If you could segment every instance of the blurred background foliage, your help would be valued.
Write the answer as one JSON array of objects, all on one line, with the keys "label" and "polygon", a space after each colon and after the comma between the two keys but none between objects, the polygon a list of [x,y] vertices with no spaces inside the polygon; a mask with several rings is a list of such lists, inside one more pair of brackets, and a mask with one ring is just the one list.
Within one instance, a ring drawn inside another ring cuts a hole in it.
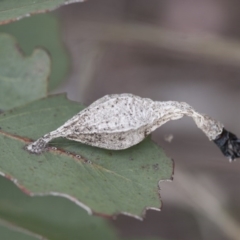
[{"label": "blurred background foliage", "polygon": [[[62,7],[50,15],[40,15],[2,26],[0,30],[9,32],[17,37],[24,51],[29,54],[35,46],[43,46],[52,54],[53,64],[51,90],[55,89],[53,93],[67,91],[69,98],[87,104],[106,94],[128,92],[161,101],[168,100],[184,101],[195,107],[198,111],[207,113],[224,123],[227,129],[240,135],[239,121],[240,115],[238,108],[240,100],[240,60],[240,30],[239,25],[240,2],[235,0],[205,0],[201,1],[183,0],[151,0],[102,0],[94,1],[90,0],[83,3],[78,3]],[[168,156],[175,160],[175,171],[174,182],[160,182],[163,208],[161,212],[148,211],[143,222],[124,216],[111,221],[111,225],[118,229],[121,237],[150,237],[163,238],[171,240],[188,239],[200,240],[204,239],[219,240],[239,239],[240,199],[239,183],[240,179],[240,162],[229,164],[219,151],[195,126],[190,119],[185,118],[179,121],[169,123],[153,133],[153,139],[164,148]],[[62,40],[71,58],[71,69],[66,77],[68,59],[65,50],[58,48]],[[61,199],[62,208],[73,207],[68,201]],[[173,140],[170,144],[164,138],[170,134],[174,136]],[[33,201],[46,201],[43,199],[33,199]],[[95,221],[94,217],[89,221]],[[58,85],[63,80],[62,84]]]},{"label": "blurred background foliage", "polygon": [[61,28],[58,15],[54,14],[45,14],[35,15],[27,18],[23,18],[21,21],[17,21],[9,24],[0,26],[0,32],[4,32],[10,34],[15,37],[18,43],[20,48],[24,54],[29,55],[33,52],[34,48],[38,47],[43,48],[49,53],[52,61],[51,66],[51,74],[49,77],[49,90],[53,90],[57,86],[64,80],[65,80],[69,69],[69,57],[66,49],[62,41],[60,32]]}]

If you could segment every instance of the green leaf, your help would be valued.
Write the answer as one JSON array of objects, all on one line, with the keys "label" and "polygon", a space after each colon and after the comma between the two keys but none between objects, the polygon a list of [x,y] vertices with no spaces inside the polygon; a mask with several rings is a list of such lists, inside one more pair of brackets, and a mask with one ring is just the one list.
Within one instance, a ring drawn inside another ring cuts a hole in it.
[{"label": "green leaf", "polygon": [[[0,239],[7,240],[33,240],[37,239],[66,240],[66,239],[77,240],[84,239],[93,240],[97,239],[110,240],[120,239],[116,230],[107,220],[97,217],[88,215],[85,211],[69,201],[63,198],[51,197],[32,198],[25,195],[20,191],[9,181],[1,177],[0,178],[0,187],[1,191],[0,198]],[[134,239],[138,240],[161,240],[158,238],[154,238],[143,237]],[[126,240],[130,240],[128,237]]]},{"label": "green leaf", "polygon": [[[120,239],[117,232],[113,226],[109,224],[109,222],[104,219],[97,217],[88,215],[85,211],[69,201],[65,199],[51,196],[45,197],[38,197],[32,198],[24,194],[19,190],[9,181],[1,177],[0,178],[0,187],[1,191],[0,198],[0,239],[7,240],[32,240],[39,239],[64,240],[68,239],[73,240],[87,239],[90,240],[100,239],[109,240]],[[153,240],[157,238],[146,238],[139,238],[145,240]]]},{"label": "green leaf", "polygon": [[0,239],[7,240],[7,239],[12,240],[35,240],[39,239],[39,238],[32,236],[30,236],[23,232],[14,230],[10,228],[3,226],[2,227],[0,222]]},{"label": "green leaf", "polygon": [[31,14],[43,13],[44,12],[56,9],[62,5],[64,5],[77,2],[81,2],[84,0],[23,0],[19,1],[13,0],[1,0],[0,3],[0,25],[2,24],[6,24],[12,21],[18,20],[24,17],[28,17]]},{"label": "green leaf", "polygon": [[48,50],[50,54],[52,62],[51,67],[51,72],[49,80],[49,90],[52,90],[61,83],[62,80],[66,77],[68,70],[69,65],[69,61],[68,56],[61,40],[60,31],[60,24],[57,16],[52,14],[41,14],[28,18],[6,25],[0,26],[0,32],[8,33],[16,37],[17,41],[24,53],[29,56],[36,47],[43,47]]},{"label": "green leaf", "polygon": [[32,155],[22,148],[29,142],[28,138],[35,139],[48,132],[58,127],[71,117],[83,109],[83,106],[68,100],[62,95],[58,95],[40,100],[6,113],[0,115],[0,150],[1,154],[0,165],[0,171],[6,176],[13,179],[17,179],[19,186],[27,193],[33,195],[45,195],[52,194],[66,197],[75,202],[84,208],[89,212],[95,212],[106,215],[112,215],[122,212],[133,215],[137,217],[141,217],[147,207],[159,209],[161,205],[159,197],[159,191],[158,184],[159,180],[171,179],[173,170],[173,164],[171,159],[167,158],[162,150],[155,144],[149,138],[137,145],[126,150],[116,151],[112,151],[96,148],[75,142],[62,139],[55,141],[52,145],[59,148],[58,151],[54,148],[40,155]]},{"label": "green leaf", "polygon": [[19,52],[18,47],[16,42],[13,38],[6,34],[0,34],[0,109],[5,110],[13,108],[43,97],[47,96],[47,80],[50,70],[50,61],[49,57],[46,52],[40,49],[36,49],[30,57],[25,57]]},{"label": "green leaf", "polygon": [[[101,218],[88,215],[85,211],[69,201],[65,199],[51,196],[34,198],[27,196],[21,192],[10,182],[0,177],[0,186],[1,192],[0,197],[0,239],[5,240],[13,240],[15,239],[20,240],[22,233],[17,232],[7,233],[7,229],[1,228],[1,221],[9,222],[23,231],[24,230],[36,235],[41,236],[50,240],[64,240],[68,239],[72,240],[89,239],[89,240],[102,239],[107,240],[118,239],[116,231],[109,225],[107,221]],[[14,234],[20,238],[1,237],[4,234]],[[25,240],[31,240],[32,238],[26,236]]]}]

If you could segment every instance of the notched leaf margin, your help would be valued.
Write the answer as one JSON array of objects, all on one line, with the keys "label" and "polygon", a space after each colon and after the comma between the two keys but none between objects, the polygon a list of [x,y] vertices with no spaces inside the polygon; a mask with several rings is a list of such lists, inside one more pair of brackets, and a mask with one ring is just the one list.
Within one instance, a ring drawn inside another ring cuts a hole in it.
[{"label": "notched leaf margin", "polygon": [[[52,68],[51,54],[50,54],[48,50],[43,47],[35,47],[30,55],[25,54],[19,44],[16,38],[12,35],[4,32],[0,32],[0,37],[3,36],[10,37],[13,42],[13,47],[22,59],[23,60],[27,60],[35,57],[38,53],[43,51],[47,56],[49,61],[49,66],[47,74],[47,78],[45,80],[45,97],[41,98],[43,99],[47,97],[48,96],[49,88],[49,80]],[[20,107],[20,106],[10,109],[5,111],[5,110],[0,109],[0,114],[2,114],[8,111],[14,110],[16,108]],[[27,102],[27,103],[22,105],[22,106],[28,104],[32,102]],[[40,99],[37,99],[33,101],[36,101]],[[0,24],[1,26],[1,21]]]}]

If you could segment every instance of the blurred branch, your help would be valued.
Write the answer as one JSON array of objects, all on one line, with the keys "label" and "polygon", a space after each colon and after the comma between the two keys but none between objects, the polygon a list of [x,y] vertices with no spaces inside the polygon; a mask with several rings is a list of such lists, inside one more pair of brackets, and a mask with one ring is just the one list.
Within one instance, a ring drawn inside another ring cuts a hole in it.
[{"label": "blurred branch", "polygon": [[225,210],[221,202],[221,198],[216,193],[218,189],[214,186],[215,189],[210,190],[205,187],[201,180],[188,174],[185,172],[178,169],[178,175],[176,180],[178,181],[179,189],[180,187],[191,201],[193,206],[197,211],[211,219],[228,238],[234,240],[239,240],[240,232],[240,226],[238,222]]},{"label": "blurred branch", "polygon": [[156,26],[139,24],[113,23],[114,24],[105,23],[83,22],[78,24],[78,30],[82,32],[81,40],[83,39],[93,41],[103,41],[107,42],[112,41],[128,43],[143,43],[176,53],[190,55],[199,58],[201,58],[212,61],[216,61],[222,63],[240,66],[240,42],[215,36],[205,35],[195,35],[187,34],[166,30]]},{"label": "blurred branch", "polygon": [[98,67],[98,64],[101,59],[104,52],[105,48],[101,43],[95,41],[91,42],[82,43],[82,50],[80,54],[82,55],[82,59],[78,65],[79,65],[79,81],[78,86],[80,99],[78,99],[82,102],[85,102],[88,93],[89,87],[94,79],[94,76],[96,72],[96,68]]}]

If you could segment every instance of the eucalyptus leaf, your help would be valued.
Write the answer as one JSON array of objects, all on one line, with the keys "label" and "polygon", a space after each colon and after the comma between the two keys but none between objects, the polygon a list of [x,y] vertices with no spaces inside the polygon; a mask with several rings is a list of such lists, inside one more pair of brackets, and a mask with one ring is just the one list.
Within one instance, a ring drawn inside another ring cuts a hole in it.
[{"label": "eucalyptus leaf", "polygon": [[81,2],[84,0],[23,0],[19,1],[13,0],[1,0],[0,3],[0,25],[2,24],[6,24],[13,21],[21,19],[21,18],[30,16],[31,14],[35,14],[45,12],[56,9],[62,5],[70,4],[71,3]]},{"label": "eucalyptus leaf", "polygon": [[35,49],[31,55],[25,57],[20,51],[17,43],[14,38],[6,34],[0,34],[0,109],[4,111],[27,103],[40,98],[47,96],[47,79],[50,73],[50,59],[48,55],[44,50],[40,49]]},{"label": "eucalyptus leaf", "polygon": [[[26,240],[39,239],[41,238],[34,238],[30,235],[35,235],[40,236],[44,239],[55,240],[64,240],[69,239],[73,240],[88,239],[90,240],[101,239],[107,240],[118,239],[115,229],[104,219],[97,217],[89,216],[85,211],[69,201],[65,199],[51,196],[45,197],[38,197],[32,198],[24,194],[9,181],[0,177],[0,186],[1,192],[0,197],[0,239],[5,240],[18,240],[22,239]],[[4,226],[1,227],[1,220],[11,223],[22,230],[21,232],[8,229]],[[19,238],[2,238],[1,236],[15,236]],[[23,230],[32,234],[24,234]],[[25,236],[25,238],[21,238],[19,237]]]},{"label": "eucalyptus leaf", "polygon": [[[123,238],[120,238],[114,226],[109,223],[106,219],[94,216],[90,216],[82,209],[75,204],[65,199],[51,196],[41,197],[36,197],[32,198],[27,196],[15,187],[13,183],[2,177],[0,177],[0,187],[1,191],[0,198],[0,240],[33,240],[38,239],[45,240],[67,240],[65,239],[76,240],[84,239],[91,240],[101,239],[106,240],[119,240]],[[143,240],[161,240],[158,238],[138,237],[133,239]],[[134,240],[131,238],[124,238],[126,240]]]},{"label": "eucalyptus leaf", "polygon": [[7,227],[3,226],[2,227],[0,222],[0,239],[5,240],[5,239],[8,240],[36,240],[40,239],[34,236],[29,236],[29,235],[25,233],[20,231],[16,231]]},{"label": "eucalyptus leaf", "polygon": [[36,15],[29,18],[22,19],[21,21],[14,22],[10,24],[0,26],[0,32],[8,33],[14,36],[17,40],[19,45],[24,53],[24,54],[29,55],[33,52],[36,47],[42,47],[48,51],[51,57],[51,73],[49,77],[49,84],[48,89],[52,90],[59,85],[66,76],[68,71],[69,66],[69,62],[68,55],[64,46],[61,40],[60,29],[60,24],[59,19],[56,15],[52,14],[39,14],[41,15]]},{"label": "eucalyptus leaf", "polygon": [[161,206],[159,195],[159,180],[172,179],[173,165],[172,160],[167,157],[161,149],[148,138],[139,144],[126,150],[116,151],[112,151],[96,148],[75,142],[63,139],[58,140],[51,143],[52,148],[40,155],[29,154],[23,147],[30,142],[29,139],[35,139],[61,125],[71,117],[84,108],[82,105],[69,101],[62,95],[57,95],[33,102],[27,105],[5,113],[0,115],[0,150],[1,154],[0,165],[0,172],[9,178],[17,180],[17,184],[27,193],[31,195],[57,195],[66,197],[75,202],[80,206],[86,209],[89,213],[93,212],[110,216],[120,213],[125,213],[136,217],[141,218],[147,208],[159,209]]}]

